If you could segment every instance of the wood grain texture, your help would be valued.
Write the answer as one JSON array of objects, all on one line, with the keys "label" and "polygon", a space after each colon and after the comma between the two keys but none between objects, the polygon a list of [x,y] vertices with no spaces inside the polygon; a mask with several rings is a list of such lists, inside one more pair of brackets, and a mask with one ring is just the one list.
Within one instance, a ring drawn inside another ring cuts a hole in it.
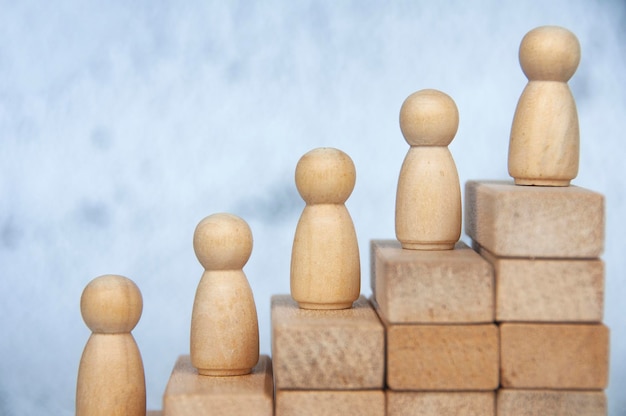
[{"label": "wood grain texture", "polygon": [[458,129],[459,117],[458,110],[453,99],[443,92],[431,89],[414,92],[404,102],[400,111],[400,127],[405,140],[411,146],[404,160],[400,171],[396,195],[395,224],[396,236],[404,249],[431,250],[453,249],[461,234],[461,196],[459,178],[454,160],[448,148]]},{"label": "wood grain texture", "polygon": [[609,329],[603,324],[529,324],[505,323],[500,325],[501,347],[501,382],[503,387],[514,388],[581,389],[605,389],[608,383],[609,343]]},{"label": "wood grain texture", "polygon": [[349,415],[372,416],[385,416],[385,395],[383,390],[317,391],[277,390],[275,416],[342,416]]},{"label": "wood grain texture", "polygon": [[384,320],[391,323],[485,323],[494,321],[494,287],[493,270],[489,263],[465,244],[461,242],[457,243],[454,250],[434,251],[404,250],[396,240],[371,240],[371,286],[380,313]]},{"label": "wood grain texture", "polygon": [[579,63],[581,55],[580,45],[575,35],[566,29],[555,26],[544,26],[533,29],[524,36],[520,46],[519,57],[522,68],[529,81],[524,90],[517,105],[511,129],[508,162],[509,173],[518,185],[565,186],[578,174],[579,156],[579,128],[576,104],[567,82],[573,75]]},{"label": "wood grain texture", "polygon": [[397,392],[390,390],[386,390],[387,416],[404,416],[409,415],[432,416],[495,416],[495,392]]},{"label": "wood grain texture", "polygon": [[496,321],[504,322],[601,322],[603,317],[604,301],[604,263],[600,260],[568,259],[529,259],[501,258],[493,255],[486,250],[478,247],[479,253],[494,266],[496,282]]},{"label": "wood grain texture", "polygon": [[496,325],[490,324],[480,325],[387,325],[387,386],[394,390],[419,390],[434,391],[467,390],[479,391],[496,389],[499,384],[498,365],[499,367],[498,329]]},{"label": "wood grain texture", "polygon": [[506,181],[467,181],[465,189],[465,231],[475,242],[497,256],[504,257],[573,258],[596,258],[602,254],[604,247],[604,198],[601,194],[578,187],[546,187],[516,186]]},{"label": "wood grain texture", "polygon": [[221,377],[199,375],[197,371],[193,366],[187,354],[178,358],[166,388],[163,400],[163,416],[227,415],[271,416],[273,412],[273,397],[272,364],[270,358],[265,355],[261,355],[257,364],[249,375]]},{"label": "wood grain texture", "polygon": [[219,213],[204,218],[196,227],[193,240],[194,252],[205,270],[198,285],[194,299],[191,322],[190,343],[190,354],[192,363],[202,375],[217,376],[249,374],[259,359],[259,334],[257,312],[252,291],[245,274],[242,269],[251,255],[253,243],[252,233],[248,225],[243,219],[231,214]]},{"label": "wood grain texture", "polygon": [[371,389],[382,388],[384,379],[384,328],[367,299],[361,296],[350,309],[340,310],[312,310],[300,309],[295,301],[288,295],[277,295],[272,297],[271,311],[272,327],[272,354],[274,362],[275,385],[277,389],[313,389],[324,390],[347,389]]},{"label": "wood grain texture", "polygon": [[360,294],[361,275],[358,242],[354,224],[345,204],[354,187],[356,179],[355,165],[347,154],[335,148],[319,148],[306,153],[297,164],[295,178],[298,191],[306,203],[297,225],[292,248],[290,272],[290,289],[292,297],[298,302],[301,308],[312,309],[349,309]]},{"label": "wood grain texture", "polygon": [[144,370],[141,354],[133,336],[130,332],[139,321],[143,307],[141,292],[134,282],[125,277],[117,275],[105,275],[93,279],[85,288],[81,297],[81,313],[85,322],[92,332],[82,354],[78,371],[76,393],[76,416],[146,416],[146,392]]},{"label": "wood grain texture", "polygon": [[562,416],[607,416],[607,399],[605,393],[601,391],[566,391],[499,389],[497,396],[497,415],[502,416],[532,416],[539,415]]}]

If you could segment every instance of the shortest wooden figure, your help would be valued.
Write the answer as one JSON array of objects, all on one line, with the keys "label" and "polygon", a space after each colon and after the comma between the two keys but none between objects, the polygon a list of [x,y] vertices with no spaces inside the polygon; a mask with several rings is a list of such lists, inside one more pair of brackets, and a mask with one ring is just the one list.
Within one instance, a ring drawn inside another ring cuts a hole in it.
[{"label": "shortest wooden figure", "polygon": [[436,90],[428,89],[413,93],[403,103],[400,113],[400,127],[406,141],[411,146],[405,158],[400,172],[396,197],[395,226],[397,238],[404,249],[431,250],[448,250],[453,249],[461,234],[461,194],[458,174],[455,163],[447,146],[451,143],[458,129],[459,115],[455,102],[446,94]]},{"label": "shortest wooden figure", "polygon": [[124,277],[115,275],[105,275],[92,280],[84,289],[81,299],[81,314],[86,324],[92,332],[81,358],[78,375],[76,399],[76,416],[146,416],[146,394],[144,368],[138,347],[130,331],[136,326],[142,313],[142,297],[140,291],[134,282]]},{"label": "shortest wooden figure", "polygon": [[192,312],[190,346],[191,363],[198,370],[198,374],[208,376],[231,376],[249,374],[259,359],[259,337],[257,313],[252,291],[246,277],[242,269],[251,255],[253,242],[251,230],[244,220],[234,215],[221,213],[205,217],[197,226],[194,234],[193,243],[195,254],[205,270],[197,289]]},{"label": "shortest wooden figure", "polygon": [[296,229],[292,250],[290,284],[292,298],[304,309],[343,309],[350,308],[360,295],[360,262],[357,235],[350,215],[344,204],[354,189],[356,178],[356,169],[351,159],[345,152],[332,148],[319,148],[306,153],[297,164],[295,178],[297,189],[306,203]]}]

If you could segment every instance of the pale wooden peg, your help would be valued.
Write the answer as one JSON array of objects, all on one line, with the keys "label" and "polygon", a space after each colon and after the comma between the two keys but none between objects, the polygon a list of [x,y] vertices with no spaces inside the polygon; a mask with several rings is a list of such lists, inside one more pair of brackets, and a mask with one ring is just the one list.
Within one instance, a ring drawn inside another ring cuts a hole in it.
[{"label": "pale wooden peg", "polygon": [[257,313],[252,291],[245,274],[242,269],[251,255],[253,242],[251,230],[244,220],[234,215],[223,213],[207,216],[197,225],[193,240],[194,251],[200,263],[205,269],[197,289],[192,312],[190,346],[191,362],[200,375],[215,376],[229,376],[249,374],[259,361],[259,337]]},{"label": "pale wooden peg", "polygon": [[332,148],[318,148],[307,153],[298,161],[295,177],[297,189],[306,203],[296,229],[292,250],[290,283],[292,296],[303,309],[349,309],[360,294],[360,260],[356,232],[350,215],[344,204],[352,192],[356,181],[356,170],[350,157],[342,151]]},{"label": "pale wooden peg", "polygon": [[526,34],[520,45],[519,58],[522,69],[529,81],[520,98],[514,116],[510,138],[508,161],[509,174],[514,178],[516,185],[568,186],[571,180],[577,176],[579,161],[579,128],[576,104],[567,82],[574,74],[579,64],[581,53],[579,43],[575,35],[566,29],[554,26],[544,26],[532,30]]},{"label": "pale wooden peg", "polygon": [[404,160],[399,177],[396,199],[395,224],[396,236],[404,249],[431,250],[447,250],[452,249],[461,236],[461,196],[459,178],[455,163],[447,146],[451,143],[458,129],[459,117],[457,108],[452,98],[440,91],[428,89],[413,93],[404,102],[400,111],[400,127],[406,141],[411,146]]},{"label": "pale wooden peg", "polygon": [[146,394],[144,368],[138,347],[130,331],[137,325],[142,312],[142,296],[136,285],[130,280],[124,277],[115,275],[105,275],[92,280],[84,289],[81,299],[81,315],[92,333],[85,347],[79,366],[76,397],[76,416],[146,416]]}]

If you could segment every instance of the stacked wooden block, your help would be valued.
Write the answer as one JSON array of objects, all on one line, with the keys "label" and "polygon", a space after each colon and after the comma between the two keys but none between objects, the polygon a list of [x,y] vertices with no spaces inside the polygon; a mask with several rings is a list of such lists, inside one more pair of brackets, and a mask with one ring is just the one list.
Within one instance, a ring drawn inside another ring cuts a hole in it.
[{"label": "stacked wooden block", "polygon": [[183,355],[178,358],[166,388],[163,398],[163,416],[192,416],[206,414],[225,416],[233,415],[269,416],[273,415],[273,394],[272,363],[270,357],[261,355],[257,364],[250,374],[232,377],[214,377],[199,375],[197,369],[193,367],[189,355]]},{"label": "stacked wooden block", "polygon": [[603,323],[604,267],[599,257],[603,250],[604,232],[604,198],[599,194],[576,186],[558,187],[518,186],[510,182],[483,182],[471,181],[466,184],[465,223],[466,232],[472,239],[476,250],[493,265],[495,273],[495,318],[500,330],[500,389],[497,394],[497,410],[499,416],[541,414],[578,415],[606,415],[606,398],[603,391],[608,383],[609,331]]},{"label": "stacked wooden block", "polygon": [[458,243],[453,250],[439,251],[402,250],[400,243],[394,240],[374,240],[371,244],[371,262],[373,299],[377,311],[386,328],[386,380],[387,416],[412,414],[435,415],[447,414],[494,415],[495,392],[499,384],[498,367],[499,363],[498,328],[494,323],[494,300],[493,271],[491,265],[463,243]]},{"label": "stacked wooden block", "polygon": [[317,310],[301,309],[289,295],[277,295],[272,298],[271,310],[272,328],[272,350],[276,396],[275,416],[305,415],[340,415],[355,414],[367,416],[385,415],[384,378],[384,329],[371,305],[366,298],[360,297],[351,308],[338,310]]}]

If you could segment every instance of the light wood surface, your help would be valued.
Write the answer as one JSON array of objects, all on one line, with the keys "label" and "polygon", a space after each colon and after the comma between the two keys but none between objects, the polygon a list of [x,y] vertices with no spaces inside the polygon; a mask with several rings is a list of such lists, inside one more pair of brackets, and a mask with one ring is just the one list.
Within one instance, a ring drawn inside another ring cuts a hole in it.
[{"label": "light wood surface", "polygon": [[201,374],[220,376],[248,374],[259,360],[259,335],[257,313],[252,291],[242,269],[250,257],[252,249],[252,234],[248,225],[242,218],[229,214],[221,213],[206,217],[197,226],[194,235],[194,250],[199,261],[205,269],[197,289],[192,311],[190,345],[191,361]]},{"label": "light wood surface", "polygon": [[579,43],[575,35],[564,28],[553,26],[545,26],[531,30],[522,40],[519,53],[520,64],[529,81],[518,102],[511,129],[508,164],[510,174],[518,185],[569,186],[570,181],[578,174],[579,156],[579,128],[576,104],[567,82],[573,75],[580,61],[581,52]]},{"label": "light wood surface", "polygon": [[392,323],[485,323],[494,321],[494,281],[492,268],[488,262],[462,242],[457,243],[454,250],[436,251],[404,250],[396,240],[371,240],[371,282],[373,294],[379,310],[385,321]]},{"label": "light wood surface", "polygon": [[495,392],[397,392],[390,390],[386,390],[387,410],[386,416],[401,416],[418,414],[424,416],[495,416]]},{"label": "light wood surface", "polygon": [[607,416],[607,401],[605,393],[601,391],[566,391],[499,389],[497,396],[497,411],[499,416],[532,416],[539,415],[562,416]]},{"label": "light wood surface", "polygon": [[516,186],[506,181],[467,181],[465,189],[465,231],[470,238],[495,255],[502,257],[577,258],[597,258],[602,254],[604,247],[604,232],[605,220],[603,195],[580,187],[540,187]]},{"label": "light wood surface", "polygon": [[504,322],[601,322],[603,317],[604,299],[604,264],[601,260],[569,259],[522,259],[497,257],[480,247],[476,247],[480,254],[494,266],[496,281],[496,321]]},{"label": "light wood surface", "polygon": [[425,390],[429,391],[472,390],[476,391],[495,390],[499,384],[499,352],[498,327],[493,324],[467,325],[398,325],[388,324],[387,329],[387,386],[394,390]]},{"label": "light wood surface", "polygon": [[277,390],[276,395],[276,416],[343,416],[348,415],[371,416],[385,416],[385,395],[383,390],[326,391],[320,390],[300,391],[296,390]]},{"label": "light wood surface", "polygon": [[406,141],[411,146],[405,158],[400,171],[396,197],[395,224],[396,236],[405,249],[433,250],[452,249],[459,239],[461,231],[461,194],[457,169],[448,147],[456,133],[459,121],[459,114],[455,103],[447,94],[436,90],[421,90],[409,96],[404,102],[400,111],[400,127]]},{"label": "light wood surface", "polygon": [[258,362],[249,374],[237,376],[224,377],[199,375],[196,368],[192,365],[189,356],[185,355],[178,358],[166,388],[163,401],[163,416],[188,416],[203,415],[226,416],[271,416],[273,412],[273,395],[272,368],[271,359],[265,355],[261,355]]},{"label": "light wood surface", "polygon": [[135,340],[130,332],[137,324],[141,316],[143,304],[140,291],[133,281],[122,276],[114,275],[105,275],[94,279],[85,288],[81,297],[81,313],[85,322],[92,332],[81,357],[77,379],[76,402],[76,416],[146,416],[146,392],[144,370],[141,355]]},{"label": "light wood surface", "polygon": [[500,325],[501,347],[501,382],[503,387],[512,388],[584,389],[606,389],[608,379],[609,345],[609,329],[601,324],[529,324],[505,323]]},{"label": "light wood surface", "polygon": [[362,296],[356,301],[351,309],[339,310],[308,310],[299,308],[296,302],[288,295],[276,295],[272,297],[271,310],[272,332],[272,354],[276,389],[316,389],[325,390],[348,389],[375,389],[383,387],[384,377],[384,329],[370,303]]},{"label": "light wood surface", "polygon": [[297,301],[301,308],[312,309],[343,309],[351,307],[360,294],[360,261],[357,237],[351,217],[344,204],[352,192],[356,179],[356,171],[353,163],[349,156],[340,150],[331,148],[319,148],[306,153],[298,162],[295,176],[297,188],[306,204],[296,228],[292,249],[290,283],[292,297]]}]

